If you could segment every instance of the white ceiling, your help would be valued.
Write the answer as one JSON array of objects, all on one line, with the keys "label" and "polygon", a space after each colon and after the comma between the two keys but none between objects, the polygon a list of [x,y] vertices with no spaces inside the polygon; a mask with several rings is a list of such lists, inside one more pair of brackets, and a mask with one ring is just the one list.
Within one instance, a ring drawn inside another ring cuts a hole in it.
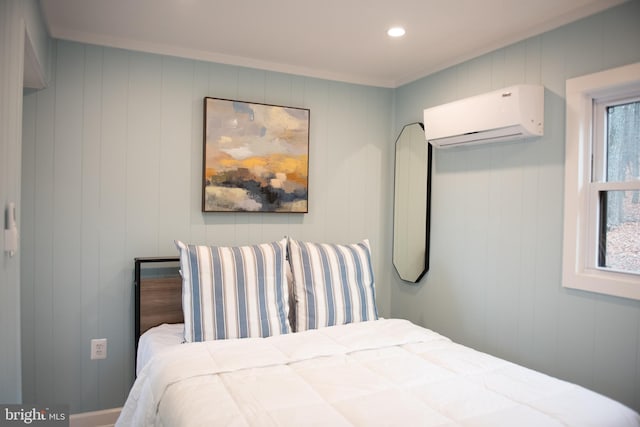
[{"label": "white ceiling", "polygon": [[[55,38],[217,62],[382,87],[396,87],[455,64],[619,4],[625,0],[314,0],[40,0],[51,35]],[[385,34],[388,28],[397,25],[405,26],[407,33],[402,39],[391,39]]]}]

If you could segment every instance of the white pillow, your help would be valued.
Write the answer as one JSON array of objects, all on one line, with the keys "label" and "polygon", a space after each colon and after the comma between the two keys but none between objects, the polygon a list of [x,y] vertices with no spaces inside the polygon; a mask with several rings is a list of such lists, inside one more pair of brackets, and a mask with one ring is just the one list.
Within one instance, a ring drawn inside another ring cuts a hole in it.
[{"label": "white pillow", "polygon": [[368,239],[356,244],[344,245],[303,242],[289,239],[289,261],[291,265],[294,282],[295,314],[295,331],[301,331],[323,327],[377,319],[374,278],[371,263],[371,253]]},{"label": "white pillow", "polygon": [[205,341],[219,339],[272,336],[291,332],[288,320],[288,295],[286,273],[286,238],[279,241],[250,246],[228,247],[206,246],[186,244],[180,241],[175,242],[180,252],[180,264],[183,281],[183,307],[185,327],[184,337],[187,342]]}]

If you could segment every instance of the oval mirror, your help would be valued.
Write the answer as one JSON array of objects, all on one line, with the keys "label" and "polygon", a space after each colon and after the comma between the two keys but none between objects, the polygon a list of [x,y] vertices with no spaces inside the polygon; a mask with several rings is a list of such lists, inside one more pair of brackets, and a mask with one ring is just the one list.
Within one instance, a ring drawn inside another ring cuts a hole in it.
[{"label": "oval mirror", "polygon": [[432,150],[431,146],[427,143],[422,123],[415,123],[404,126],[395,143],[395,178],[394,203],[393,258],[393,263],[401,279],[410,282],[418,282],[428,270],[429,266],[430,195]]}]

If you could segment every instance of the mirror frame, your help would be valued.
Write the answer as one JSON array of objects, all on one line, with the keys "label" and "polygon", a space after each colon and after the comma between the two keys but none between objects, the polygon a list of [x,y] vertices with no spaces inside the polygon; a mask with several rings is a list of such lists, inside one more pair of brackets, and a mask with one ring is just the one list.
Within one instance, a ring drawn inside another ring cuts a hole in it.
[{"label": "mirror frame", "polygon": [[[417,122],[405,125],[398,136],[395,143],[394,178],[393,234],[393,238],[392,261],[395,269],[401,279],[408,282],[417,283],[422,279],[429,269],[430,226],[431,196],[432,146],[426,140],[423,123]],[[419,126],[421,130],[422,138],[426,152],[427,164],[424,178],[426,182],[426,190],[425,194],[420,193],[416,194],[409,194],[409,197],[424,197],[425,209],[425,214],[424,258],[424,262],[422,270],[416,277],[408,276],[406,272],[400,271],[396,261],[397,257],[396,252],[401,245],[397,240],[399,234],[396,228],[396,218],[399,214],[399,195],[396,188],[399,179],[398,172],[404,168],[398,165],[398,148],[402,140],[404,132],[414,126]]]}]

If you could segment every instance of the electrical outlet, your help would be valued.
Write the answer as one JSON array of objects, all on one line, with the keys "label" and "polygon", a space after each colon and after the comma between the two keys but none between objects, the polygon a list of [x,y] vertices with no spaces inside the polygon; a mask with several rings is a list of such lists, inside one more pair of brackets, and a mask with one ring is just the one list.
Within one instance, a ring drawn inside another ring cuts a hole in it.
[{"label": "electrical outlet", "polygon": [[101,339],[91,339],[91,360],[102,359],[106,359],[107,355],[107,338]]}]

